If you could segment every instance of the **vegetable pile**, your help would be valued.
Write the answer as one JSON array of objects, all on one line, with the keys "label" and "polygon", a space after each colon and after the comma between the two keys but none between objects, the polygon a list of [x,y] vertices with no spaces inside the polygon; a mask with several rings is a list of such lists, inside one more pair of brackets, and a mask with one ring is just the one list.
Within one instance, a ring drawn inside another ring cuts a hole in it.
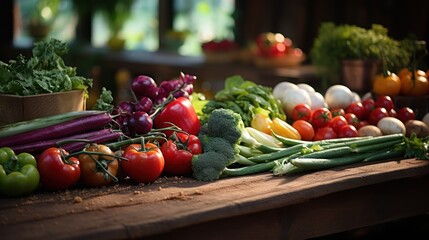
[{"label": "vegetable pile", "polygon": [[[412,109],[404,107],[397,108],[389,95],[366,96],[361,98],[345,86],[333,85],[323,95],[306,84],[279,83],[273,88],[260,85],[236,75],[225,79],[224,89],[216,93],[213,99],[205,99],[204,94],[193,92],[196,76],[180,73],[178,78],[162,81],[159,85],[150,76],[140,75],[131,80],[130,89],[133,95],[127,100],[112,106],[113,98],[110,91],[104,88],[93,110],[71,112],[0,126],[0,194],[7,197],[18,197],[36,193],[39,189],[59,191],[75,187],[101,187],[124,181],[140,184],[151,184],[162,176],[179,176],[192,177],[200,181],[213,181],[223,178],[270,172],[274,176],[303,173],[352,164],[406,158],[429,159],[429,128],[423,120],[418,120]],[[60,58],[52,58],[62,70],[67,69]],[[44,58],[34,57],[35,61],[40,61]]]}]

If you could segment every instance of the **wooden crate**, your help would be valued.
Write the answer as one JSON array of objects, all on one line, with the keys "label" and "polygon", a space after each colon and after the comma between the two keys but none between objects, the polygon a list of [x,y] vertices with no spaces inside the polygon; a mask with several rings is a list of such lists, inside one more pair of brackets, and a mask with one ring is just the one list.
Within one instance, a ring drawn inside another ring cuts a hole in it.
[{"label": "wooden crate", "polygon": [[86,103],[83,90],[73,90],[71,91],[46,94],[41,94],[29,96],[21,96],[6,94],[0,94],[0,125],[18,122],[62,113],[74,111],[81,111],[86,109]]}]

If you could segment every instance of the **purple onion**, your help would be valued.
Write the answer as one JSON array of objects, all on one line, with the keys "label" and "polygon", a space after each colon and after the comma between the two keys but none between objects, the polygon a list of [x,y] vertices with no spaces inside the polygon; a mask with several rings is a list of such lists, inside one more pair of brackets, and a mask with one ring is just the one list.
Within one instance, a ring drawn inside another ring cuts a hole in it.
[{"label": "purple onion", "polygon": [[146,97],[142,97],[137,103],[135,103],[134,107],[135,111],[142,111],[148,113],[150,112],[153,106],[153,102],[150,98]]},{"label": "purple onion", "polygon": [[151,77],[143,75],[140,75],[133,79],[131,84],[131,88],[136,97],[139,99],[144,96],[153,99],[157,96],[158,92],[158,88],[156,83]]},{"label": "purple onion", "polygon": [[133,132],[140,135],[148,133],[152,128],[153,126],[153,122],[151,117],[145,112],[141,111],[138,111],[133,113],[130,117],[128,124],[129,129]]}]

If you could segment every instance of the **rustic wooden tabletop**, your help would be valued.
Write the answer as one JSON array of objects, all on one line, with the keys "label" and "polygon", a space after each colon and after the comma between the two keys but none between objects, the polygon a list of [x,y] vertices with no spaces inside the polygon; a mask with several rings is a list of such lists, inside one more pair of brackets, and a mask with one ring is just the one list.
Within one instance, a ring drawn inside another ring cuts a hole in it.
[{"label": "rustic wooden tabletop", "polygon": [[251,239],[298,239],[314,237],[424,213],[429,210],[427,202],[429,198],[429,162],[411,159],[396,161],[389,161],[370,164],[359,164],[311,173],[277,177],[268,173],[242,177],[222,179],[214,182],[202,182],[183,177],[163,177],[154,183],[147,185],[139,185],[124,181],[115,185],[94,189],[79,187],[55,193],[41,190],[31,196],[16,199],[0,198],[0,231],[1,239],[136,239],[168,239],[173,236],[179,239],[227,239],[240,239],[247,236]]}]

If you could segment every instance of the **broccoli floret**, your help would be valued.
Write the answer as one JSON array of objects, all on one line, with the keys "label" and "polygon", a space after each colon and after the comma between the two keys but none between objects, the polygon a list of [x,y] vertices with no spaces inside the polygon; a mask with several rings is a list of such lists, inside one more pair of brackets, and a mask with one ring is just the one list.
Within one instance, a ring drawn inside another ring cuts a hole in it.
[{"label": "broccoli floret", "polygon": [[207,142],[205,147],[205,151],[207,152],[211,152],[212,151],[220,153],[226,156],[229,161],[229,162],[233,162],[236,154],[239,152],[238,146],[234,144],[235,145],[232,145],[226,140],[222,138],[216,137],[207,137]]},{"label": "broccoli floret", "polygon": [[242,133],[244,128],[244,124],[240,115],[229,109],[220,108],[213,111],[210,116],[207,123],[207,128],[208,135],[214,137],[218,137],[226,139],[229,143],[233,144],[237,144],[240,142]]},{"label": "broccoli floret", "polygon": [[234,162],[236,156],[239,152],[238,144],[240,143],[241,137],[244,130],[244,125],[240,115],[229,109],[220,108],[213,111],[209,117],[207,122],[202,126],[202,131],[200,130],[199,136],[204,152],[198,156],[194,156],[192,163],[193,175],[197,180],[210,181],[218,179],[226,167]]},{"label": "broccoli floret", "polygon": [[226,156],[220,153],[213,151],[205,152],[201,154],[194,156],[192,162],[193,175],[197,180],[204,181],[211,181],[219,179],[220,176],[227,165],[228,165],[229,161]]}]

